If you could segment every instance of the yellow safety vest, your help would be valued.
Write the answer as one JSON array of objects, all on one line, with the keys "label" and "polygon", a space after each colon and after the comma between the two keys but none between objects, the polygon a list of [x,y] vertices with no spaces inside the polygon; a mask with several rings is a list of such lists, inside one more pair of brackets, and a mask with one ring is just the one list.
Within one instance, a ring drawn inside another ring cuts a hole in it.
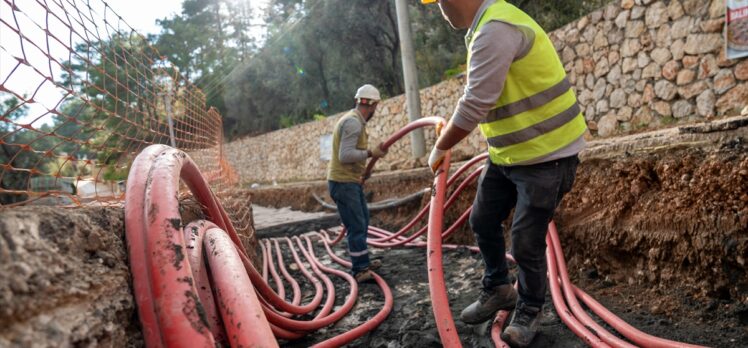
[{"label": "yellow safety vest", "polygon": [[357,142],[356,148],[360,150],[367,150],[368,142],[368,137],[365,129],[366,124],[361,115],[355,109],[350,111],[340,118],[336,124],[333,132],[332,155],[328,167],[327,179],[332,181],[341,182],[359,182],[360,178],[363,174],[365,170],[366,160],[353,163],[340,163],[339,156],[342,126],[349,118],[361,123],[362,129]]},{"label": "yellow safety vest", "polygon": [[[579,138],[586,131],[586,124],[575,95],[568,80],[563,66],[550,39],[541,27],[527,14],[504,0],[498,0],[486,9],[472,33],[476,33],[489,21],[501,21],[518,27],[525,31],[534,33],[534,40],[531,48],[526,55],[515,60],[510,66],[502,93],[496,104],[479,127],[488,142],[490,159],[494,164],[501,165],[519,164],[546,156],[563,148]],[[471,50],[476,35],[468,38],[468,73],[470,69]]]}]

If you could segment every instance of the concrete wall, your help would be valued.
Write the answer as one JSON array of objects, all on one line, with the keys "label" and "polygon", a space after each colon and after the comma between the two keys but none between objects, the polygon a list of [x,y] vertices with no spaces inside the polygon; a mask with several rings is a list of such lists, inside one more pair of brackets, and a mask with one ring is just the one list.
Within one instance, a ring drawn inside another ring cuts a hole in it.
[{"label": "concrete wall", "polygon": [[[748,59],[727,60],[724,55],[724,0],[680,0],[662,1],[640,0],[618,0],[550,34],[575,88],[590,128],[589,138],[606,137],[661,127],[666,125],[740,114],[748,102]],[[320,137],[330,133],[340,114],[321,121],[307,123],[226,144],[226,156],[236,168],[244,182],[285,182],[324,179],[327,162],[320,160]],[[464,87],[464,76],[420,90],[423,116],[435,115],[450,117]],[[404,95],[382,101],[375,117],[367,127],[371,145],[381,141],[407,123]],[[411,159],[409,138],[391,147],[390,153],[378,163],[376,170],[390,170],[416,167],[425,164],[425,158]],[[465,158],[485,150],[484,141],[476,130],[452,152],[456,158]],[[427,154],[434,141],[433,131],[426,130]]]}]

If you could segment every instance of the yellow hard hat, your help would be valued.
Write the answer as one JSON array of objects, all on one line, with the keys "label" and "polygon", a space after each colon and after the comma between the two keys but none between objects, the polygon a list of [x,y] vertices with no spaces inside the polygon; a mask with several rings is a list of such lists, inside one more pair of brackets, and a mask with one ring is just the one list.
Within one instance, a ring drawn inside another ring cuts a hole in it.
[{"label": "yellow hard hat", "polygon": [[421,3],[424,4],[430,4],[438,2],[438,0],[421,0]]}]

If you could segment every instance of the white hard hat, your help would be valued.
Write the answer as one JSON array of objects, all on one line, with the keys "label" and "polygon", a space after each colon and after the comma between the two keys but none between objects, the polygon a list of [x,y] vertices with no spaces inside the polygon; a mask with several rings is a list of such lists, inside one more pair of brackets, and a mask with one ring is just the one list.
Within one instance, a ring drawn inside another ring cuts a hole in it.
[{"label": "white hard hat", "polygon": [[379,102],[381,99],[380,94],[377,88],[369,84],[365,84],[358,89],[354,98],[358,101],[361,99],[367,99]]}]

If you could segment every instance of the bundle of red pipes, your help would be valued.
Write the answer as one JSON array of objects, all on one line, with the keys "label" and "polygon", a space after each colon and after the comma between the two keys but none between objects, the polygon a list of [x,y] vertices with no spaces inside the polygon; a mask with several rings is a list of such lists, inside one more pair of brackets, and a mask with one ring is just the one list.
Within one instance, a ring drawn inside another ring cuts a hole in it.
[{"label": "bundle of red pipes", "polygon": [[[338,321],[348,313],[355,303],[358,291],[357,282],[347,272],[326,266],[315,255],[312,239],[316,238],[323,244],[330,258],[346,269],[351,265],[336,255],[330,247],[344,238],[344,230],[332,241],[326,231],[309,233],[291,238],[261,240],[262,271],[258,271],[250,260],[228,216],[194,163],[185,153],[164,145],[153,145],[145,149],[133,162],[127,182],[125,220],[134,290],[146,345],[150,347],[215,347],[216,342],[238,346],[278,347],[278,339],[293,340]],[[476,180],[482,167],[472,170],[446,200],[446,190],[462,175],[488,156],[480,155],[467,162],[448,179],[449,155],[434,182],[431,201],[405,226],[395,233],[371,226],[369,244],[376,247],[426,247],[430,292],[435,319],[443,346],[461,347],[449,306],[443,272],[442,249],[467,246],[442,245],[442,240],[462,226],[470,214],[470,207],[447,229],[443,230],[443,215],[465,188]],[[551,292],[556,311],[575,334],[594,347],[629,347],[634,346],[607,331],[583,311],[578,299],[621,334],[636,344],[648,347],[696,347],[655,337],[639,331],[622,321],[569,281],[555,225],[549,225],[547,257]],[[374,278],[384,297],[384,306],[374,317],[352,330],[319,343],[318,347],[338,347],[352,341],[377,327],[389,314],[393,306],[392,294],[384,279],[375,274]],[[181,179],[202,206],[207,219],[183,223],[179,211],[178,191]],[[301,287],[288,271],[281,246],[286,247],[299,271],[315,289],[314,296],[307,304],[301,304]],[[383,147],[387,148],[414,129],[445,123],[440,117],[426,117],[409,124],[385,141]],[[335,288],[329,275],[340,277],[348,283],[349,292],[344,303],[335,311]],[[491,334],[497,347],[505,347],[498,334],[509,313],[501,310],[494,321]],[[424,218],[428,210],[428,225],[408,236],[404,235]],[[284,279],[293,291],[291,301],[287,300]],[[312,320],[300,320],[303,315],[315,315]],[[366,170],[371,171],[376,160],[372,160]],[[426,233],[426,242],[417,239]]]}]

